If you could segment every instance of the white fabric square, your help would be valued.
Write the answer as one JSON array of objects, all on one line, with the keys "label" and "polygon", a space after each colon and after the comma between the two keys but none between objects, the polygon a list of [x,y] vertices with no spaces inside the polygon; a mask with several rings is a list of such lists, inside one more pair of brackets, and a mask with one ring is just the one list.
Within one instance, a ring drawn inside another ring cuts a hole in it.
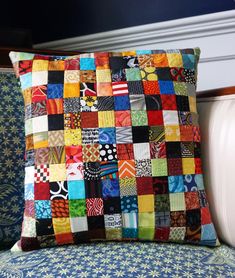
[{"label": "white fabric square", "polygon": [[64,73],[64,82],[67,83],[76,83],[80,82],[80,71],[78,70],[66,70]]},{"label": "white fabric square", "polygon": [[26,120],[25,121],[25,134],[26,136],[33,133],[33,130],[32,119],[28,119]]},{"label": "white fabric square", "polygon": [[122,227],[122,221],[121,214],[114,214],[110,215],[104,215],[105,227],[106,228],[118,228]]},{"label": "white fabric square", "polygon": [[67,164],[66,167],[66,173],[67,179],[68,181],[77,180],[83,180],[84,178],[84,168],[83,163],[73,163],[71,164]]},{"label": "white fabric square", "polygon": [[38,117],[32,119],[33,129],[33,133],[44,132],[44,131],[48,131],[48,119],[47,115],[42,116]]},{"label": "white fabric square", "polygon": [[86,216],[84,217],[78,217],[70,218],[70,222],[72,234],[73,233],[85,231],[88,231],[88,225],[87,218]]},{"label": "white fabric square", "polygon": [[30,217],[28,217],[24,216],[24,219],[22,229],[22,237],[36,237],[36,220],[34,218]]},{"label": "white fabric square", "polygon": [[137,228],[137,213],[122,213],[123,227],[124,228]]},{"label": "white fabric square", "polygon": [[48,71],[36,71],[32,72],[32,86],[35,87],[33,86],[47,85],[48,81]]},{"label": "white fabric square", "polygon": [[148,159],[150,159],[150,150],[149,143],[137,143],[139,144],[134,144],[134,156],[135,160]]},{"label": "white fabric square", "polygon": [[179,122],[178,115],[177,111],[163,110],[163,116],[164,124],[167,125],[179,125]]},{"label": "white fabric square", "polygon": [[29,166],[31,167],[25,167],[25,179],[24,183],[27,184],[35,183],[34,182],[34,166]]}]

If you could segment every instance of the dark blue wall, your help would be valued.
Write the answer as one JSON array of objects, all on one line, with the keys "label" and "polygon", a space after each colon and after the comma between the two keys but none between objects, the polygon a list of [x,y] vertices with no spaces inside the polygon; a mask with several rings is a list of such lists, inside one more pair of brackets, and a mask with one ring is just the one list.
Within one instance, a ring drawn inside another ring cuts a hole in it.
[{"label": "dark blue wall", "polygon": [[[14,13],[18,13],[14,20],[19,24],[24,25],[24,21],[32,30],[34,43],[49,41],[99,32],[128,27],[145,24],[180,18],[235,9],[235,0],[145,0],[65,0],[56,1],[50,0],[39,0],[41,1],[32,2],[33,6],[32,8],[33,12],[26,12],[25,14],[26,9],[22,9],[20,13],[12,6]],[[22,5],[25,1],[16,1]],[[29,19],[32,14],[32,25]]]}]

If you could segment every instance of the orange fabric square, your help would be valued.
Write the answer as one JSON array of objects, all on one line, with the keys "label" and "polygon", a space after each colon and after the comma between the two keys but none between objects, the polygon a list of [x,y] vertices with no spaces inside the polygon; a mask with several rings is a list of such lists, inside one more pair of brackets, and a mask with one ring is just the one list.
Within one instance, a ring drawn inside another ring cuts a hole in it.
[{"label": "orange fabric square", "polygon": [[158,53],[160,54],[155,54],[151,55],[153,56],[153,62],[155,67],[168,67],[169,65],[168,66],[168,61],[166,53]]},{"label": "orange fabric square", "polygon": [[192,128],[194,127],[190,126],[180,126],[180,137],[181,141],[193,141],[193,132]]},{"label": "orange fabric square", "polygon": [[200,205],[198,193],[197,191],[193,192],[185,192],[185,199],[186,205],[186,209],[189,210],[200,208]]},{"label": "orange fabric square", "polygon": [[91,128],[98,127],[98,112],[81,112],[81,127],[84,128]]},{"label": "orange fabric square", "polygon": [[55,234],[56,241],[58,245],[69,244],[75,243],[74,242],[72,233],[66,233],[64,234]]},{"label": "orange fabric square", "polygon": [[49,61],[48,70],[55,71],[61,71],[65,70],[65,62],[63,60],[60,60],[56,61]]},{"label": "orange fabric square", "polygon": [[136,172],[135,169],[135,164],[134,160],[119,160],[118,162],[118,166],[119,176],[120,178],[131,177],[135,177]]},{"label": "orange fabric square", "polygon": [[64,113],[63,104],[63,99],[47,99],[47,109],[48,115],[53,114],[62,114]]},{"label": "orange fabric square", "polygon": [[98,82],[100,83],[96,83],[97,91],[97,95],[100,96],[111,96],[113,95],[112,90],[112,83],[108,82]]},{"label": "orange fabric square", "polygon": [[64,98],[76,97],[80,97],[80,84],[78,83],[65,83],[64,86]]},{"label": "orange fabric square", "polygon": [[126,111],[115,111],[115,123],[116,127],[130,126],[132,125],[131,120],[131,118],[130,111],[124,110]]},{"label": "orange fabric square", "polygon": [[109,69],[109,56],[108,52],[97,52],[99,53],[95,53],[94,58],[95,56],[95,64],[97,69]]},{"label": "orange fabric square", "polygon": [[145,80],[142,82],[144,90],[144,94],[149,95],[161,94],[160,93],[160,91],[158,81],[149,81]]}]

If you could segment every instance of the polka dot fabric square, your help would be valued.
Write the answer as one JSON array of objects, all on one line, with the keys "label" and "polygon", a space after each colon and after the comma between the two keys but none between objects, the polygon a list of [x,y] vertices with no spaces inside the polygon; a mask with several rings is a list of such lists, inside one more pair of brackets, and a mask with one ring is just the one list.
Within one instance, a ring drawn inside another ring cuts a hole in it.
[{"label": "polka dot fabric square", "polygon": [[[204,188],[200,154],[200,133],[197,120],[196,97],[197,66],[201,50],[196,49],[183,49],[92,53],[73,56],[50,56],[27,53],[11,52],[10,57],[20,82],[25,104],[26,156],[32,155],[32,159],[25,166],[25,209],[21,240],[21,249],[27,251],[50,246],[100,240],[138,240],[183,242],[213,246],[218,244],[217,236],[212,222]],[[202,235],[205,228],[208,232],[207,236]]]}]

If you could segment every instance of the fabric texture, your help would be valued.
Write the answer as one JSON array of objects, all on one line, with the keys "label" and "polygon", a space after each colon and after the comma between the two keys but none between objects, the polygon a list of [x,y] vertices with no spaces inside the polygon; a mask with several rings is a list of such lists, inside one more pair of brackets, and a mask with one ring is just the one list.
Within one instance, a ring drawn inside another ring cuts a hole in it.
[{"label": "fabric texture", "polygon": [[21,231],[21,227],[24,203],[23,197],[24,183],[24,149],[25,145],[24,140],[24,109],[23,98],[20,92],[20,87],[14,73],[12,72],[0,72],[0,249],[12,246],[19,238]]},{"label": "fabric texture", "polygon": [[[10,56],[20,81],[25,103],[26,166],[25,171],[25,209],[21,240],[21,249],[30,250],[42,247],[83,242],[94,240],[146,240],[186,242],[215,246],[217,242],[217,236],[211,218],[203,183],[200,153],[200,139],[195,98],[198,59],[200,53],[199,49],[170,50],[136,51],[82,54],[71,57],[46,56],[37,54],[11,52]],[[194,185],[188,185],[189,180],[194,181]]]},{"label": "fabric texture", "polygon": [[194,246],[174,244],[154,243],[150,242],[146,243],[135,242],[135,244],[122,242],[116,243],[94,243],[43,249],[25,253],[12,253],[9,251],[0,252],[0,277],[6,277],[23,278],[32,277],[39,278],[43,277],[52,278],[83,277],[108,278],[129,277],[146,278],[163,277],[167,278],[186,277],[194,278],[215,277],[222,277],[231,278],[235,276],[235,249],[224,245],[212,249],[204,246]]}]

